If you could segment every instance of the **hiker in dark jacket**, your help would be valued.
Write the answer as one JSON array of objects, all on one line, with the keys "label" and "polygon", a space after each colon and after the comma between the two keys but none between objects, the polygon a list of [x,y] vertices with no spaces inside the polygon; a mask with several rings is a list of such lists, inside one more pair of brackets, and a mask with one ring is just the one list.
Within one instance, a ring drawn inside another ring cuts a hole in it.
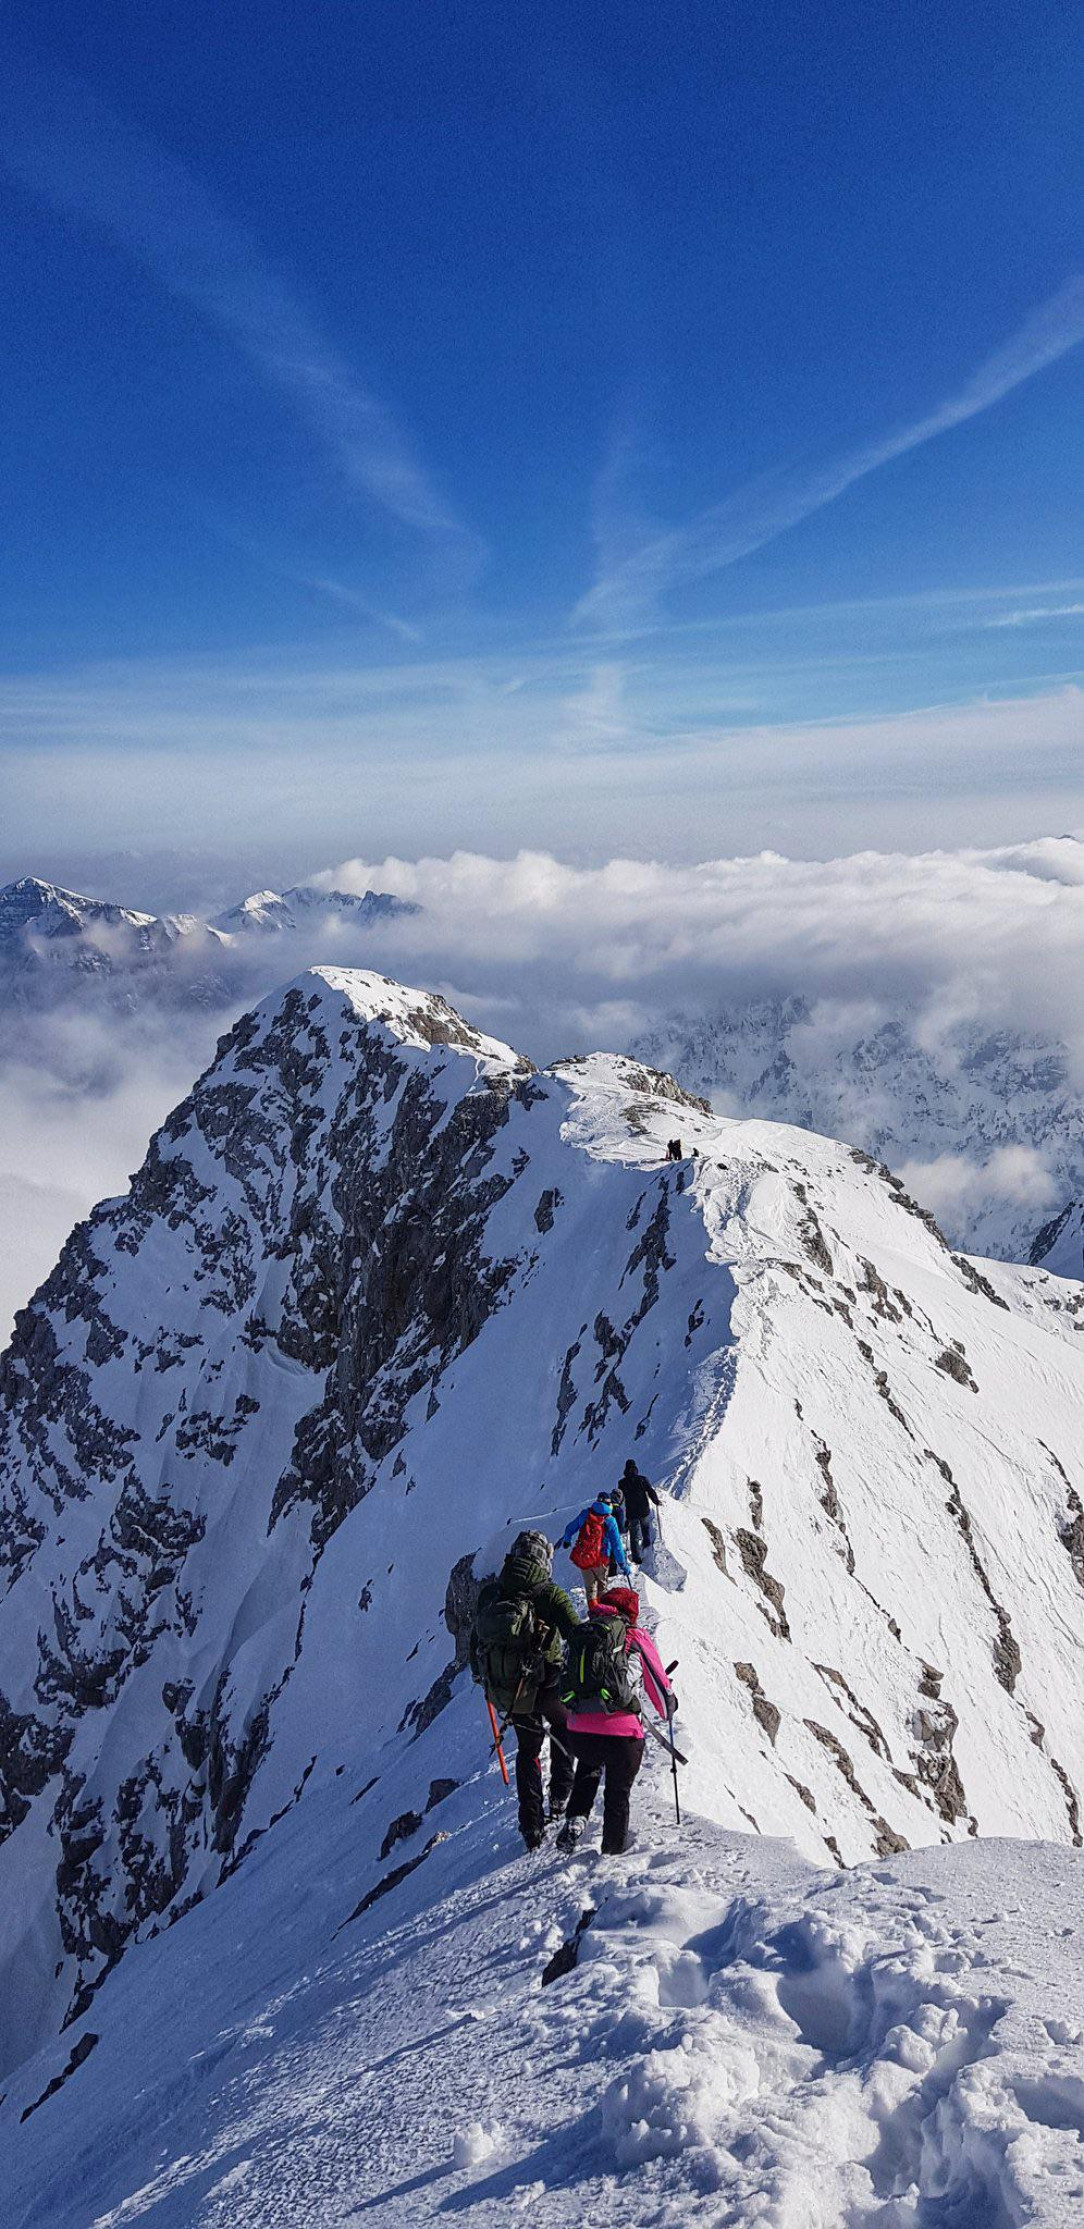
[{"label": "hiker in dark jacket", "polygon": [[[516,1735],[516,1781],[520,1829],[528,1851],[540,1847],[545,1831],[541,1752],[548,1725],[550,1730],[549,1820],[564,1816],[575,1764],[565,1741],[566,1713],[558,1694],[566,1640],[579,1628],[578,1616],[567,1594],[552,1581],[553,1547],[544,1534],[528,1529],[517,1536],[499,1575],[481,1587],[470,1645],[471,1669],[500,1716],[510,1723]],[[523,1635],[487,1644],[487,1627],[499,1627],[509,1605],[524,1609]]]},{"label": "hiker in dark jacket", "polygon": [[626,1463],[621,1477],[619,1489],[623,1497],[628,1517],[629,1548],[632,1561],[639,1566],[642,1562],[645,1548],[652,1544],[653,1534],[650,1513],[651,1506],[660,1507],[659,1496],[652,1485],[631,1457]]}]

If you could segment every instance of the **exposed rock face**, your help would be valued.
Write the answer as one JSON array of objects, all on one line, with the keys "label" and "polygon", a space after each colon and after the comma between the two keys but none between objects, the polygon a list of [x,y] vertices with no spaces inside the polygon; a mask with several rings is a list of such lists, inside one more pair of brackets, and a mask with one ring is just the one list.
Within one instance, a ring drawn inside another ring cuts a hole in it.
[{"label": "exposed rock face", "polygon": [[[403,1435],[411,1401],[428,1391],[493,1310],[516,1262],[483,1252],[485,1217],[513,1179],[489,1165],[512,1098],[530,1088],[529,1065],[483,1040],[436,998],[407,1000],[376,987],[361,1010],[322,977],[277,999],[262,1023],[247,1015],[222,1042],[213,1068],[155,1138],[126,1198],[105,1206],[76,1231],[0,1362],[0,1561],[13,1615],[36,1659],[24,1707],[0,1697],[0,1835],[12,1832],[51,1785],[60,1851],[55,1909],[78,2003],[140,1922],[170,1905],[199,1851],[230,1853],[254,1774],[268,1745],[270,1715],[300,1646],[305,1587],[321,1550]],[[289,1634],[257,1699],[238,1697],[227,1657],[212,1661],[200,1682],[160,1677],[126,1774],[92,1800],[72,1751],[152,1660],[171,1674],[205,1633],[224,1494],[259,1556],[269,1533],[290,1530],[277,1560],[291,1564]],[[42,1545],[49,1565],[45,1596],[30,1609]],[[372,1016],[390,1002],[394,1031]]]},{"label": "exposed rock face", "polygon": [[[133,1935],[170,1924],[238,1867],[278,1821],[340,1770],[378,1779],[391,1744],[418,1758],[417,1785],[383,1815],[393,1846],[484,1759],[487,1736],[465,1665],[477,1585],[526,1521],[552,1534],[632,1455],[664,1490],[664,1535],[648,1600],[667,1654],[680,1656],[695,1806],[784,1835],[836,1861],[975,1830],[1077,1836],[1084,1747],[1075,1699],[1084,1649],[1078,1450],[1084,1389],[1075,1312],[1050,1303],[1040,1272],[973,1272],[864,1156],[795,1131],[712,1118],[657,1071],[601,1056],[540,1074],[433,998],[370,975],[320,969],[238,1021],[206,1074],[156,1135],[128,1193],[78,1226],[0,1361],[0,2062],[85,2010]],[[685,1158],[665,1159],[679,1120]]]}]

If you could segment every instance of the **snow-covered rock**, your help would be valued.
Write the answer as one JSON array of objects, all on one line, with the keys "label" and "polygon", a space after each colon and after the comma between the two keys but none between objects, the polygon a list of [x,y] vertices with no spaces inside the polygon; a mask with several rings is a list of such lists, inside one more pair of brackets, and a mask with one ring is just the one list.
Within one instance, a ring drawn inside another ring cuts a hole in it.
[{"label": "snow-covered rock", "polygon": [[[12,2229],[116,2229],[147,2217],[169,2229],[321,2229],[359,2216],[384,2229],[462,2214],[483,2229],[528,2215],[548,2229],[609,2213],[639,2224],[914,2229],[949,2220],[1064,2227],[1084,2213],[1079,1690],[1084,1653],[1084,1521],[1076,1453],[1084,1404],[1084,1285],[956,1256],[896,1183],[859,1152],[791,1128],[713,1117],[655,1070],[601,1056],[540,1073],[433,997],[364,973],[317,969],[243,1019],[153,1143],[129,1193],[77,1228],[0,1364],[0,2016],[5,2073],[0,2120]],[[645,1612],[679,1671],[685,1826],[674,1828],[666,1758],[651,1748],[637,1797],[639,1845],[623,1860],[523,1858],[463,1656],[475,1585],[525,1519],[551,1530],[632,1452],[664,1490],[663,1541],[649,1558]]]},{"label": "snow-covered rock", "polygon": [[193,916],[157,917],[104,901],[94,900],[28,875],[0,889],[0,975],[46,967],[108,972],[121,968],[140,968],[165,959],[178,939],[193,932],[197,926]]},{"label": "snow-covered rock", "polygon": [[1084,1203],[1072,1199],[1058,1215],[1045,1224],[1036,1235],[1029,1252],[1029,1262],[1058,1276],[1080,1280],[1084,1275]]},{"label": "snow-covered rock", "polygon": [[281,1816],[330,1788],[339,1767],[399,1788],[397,1865],[425,1853],[433,1788],[476,1772],[484,1743],[464,1657],[473,1586],[526,1519],[552,1531],[632,1453],[664,1489],[664,1533],[647,1591],[666,1657],[679,1656],[689,1804],[727,1827],[788,1836],[819,1862],[844,1863],[981,1832],[1079,1844],[1084,1754],[1084,1517],[1079,1488],[1084,1352],[1062,1281],[1006,1271],[999,1291],[864,1154],[790,1128],[714,1117],[661,1075],[615,1055],[570,1061],[543,1075],[433,997],[365,972],[313,970],[234,1026],[213,1065],[155,1138],[129,1192],[77,1227],[0,1363],[0,2052],[9,2067],[68,2021],[84,2021],[121,1954],[255,1862]]}]

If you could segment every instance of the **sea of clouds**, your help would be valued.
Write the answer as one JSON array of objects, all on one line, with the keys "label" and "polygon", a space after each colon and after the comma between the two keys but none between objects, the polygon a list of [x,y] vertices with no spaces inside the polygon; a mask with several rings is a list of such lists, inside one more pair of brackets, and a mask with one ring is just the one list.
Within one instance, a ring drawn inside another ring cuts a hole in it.
[{"label": "sea of clouds", "polygon": [[[122,1189],[152,1130],[212,1055],[216,1038],[238,1010],[315,962],[368,966],[441,990],[477,1023],[541,1061],[592,1048],[621,1049],[674,1016],[710,1015],[754,999],[799,994],[811,1007],[803,1026],[830,1047],[906,1009],[911,1029],[936,1060],[956,1061],[960,1023],[1017,1032],[1065,1047],[1070,1091],[1084,1093],[1084,843],[1065,835],[983,850],[855,854],[816,862],[769,853],[679,866],[617,858],[597,866],[570,865],[547,853],[523,851],[507,860],[459,850],[448,857],[345,859],[310,878],[329,888],[390,891],[422,909],[363,932],[331,921],[315,935],[259,938],[234,960],[209,965],[204,945],[178,946],[173,975],[102,992],[77,983],[50,1012],[9,1011],[0,1050],[0,1214],[4,1223],[0,1300],[4,1324],[51,1264],[65,1229],[98,1197]],[[934,1211],[966,1217],[969,1198],[1001,1191],[1040,1219],[1057,1204],[1043,1157],[1009,1139],[994,1157],[955,1151],[904,1171]]]}]

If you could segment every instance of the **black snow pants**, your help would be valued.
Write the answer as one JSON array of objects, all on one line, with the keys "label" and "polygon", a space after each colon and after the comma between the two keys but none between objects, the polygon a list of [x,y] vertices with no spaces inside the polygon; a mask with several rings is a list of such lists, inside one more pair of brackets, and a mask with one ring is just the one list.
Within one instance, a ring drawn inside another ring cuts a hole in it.
[{"label": "black snow pants", "polygon": [[624,1850],[629,1821],[631,1789],[643,1759],[644,1741],[642,1737],[573,1732],[567,1738],[576,1761],[575,1777],[568,1805],[568,1819],[586,1819],[590,1813],[604,1774],[602,1850],[604,1854],[619,1854]]},{"label": "black snow pants", "polygon": [[629,1550],[632,1561],[638,1565],[642,1563],[645,1549],[652,1544],[653,1536],[649,1514],[645,1511],[644,1515],[629,1515]]},{"label": "black snow pants", "polygon": [[511,1723],[516,1735],[516,1786],[519,1810],[519,1828],[525,1838],[541,1834],[545,1821],[541,1752],[548,1725],[558,1737],[550,1742],[549,1802],[552,1813],[564,1812],[573,1780],[574,1764],[566,1729],[567,1714],[554,1686],[539,1691],[533,1711],[514,1716]]}]

